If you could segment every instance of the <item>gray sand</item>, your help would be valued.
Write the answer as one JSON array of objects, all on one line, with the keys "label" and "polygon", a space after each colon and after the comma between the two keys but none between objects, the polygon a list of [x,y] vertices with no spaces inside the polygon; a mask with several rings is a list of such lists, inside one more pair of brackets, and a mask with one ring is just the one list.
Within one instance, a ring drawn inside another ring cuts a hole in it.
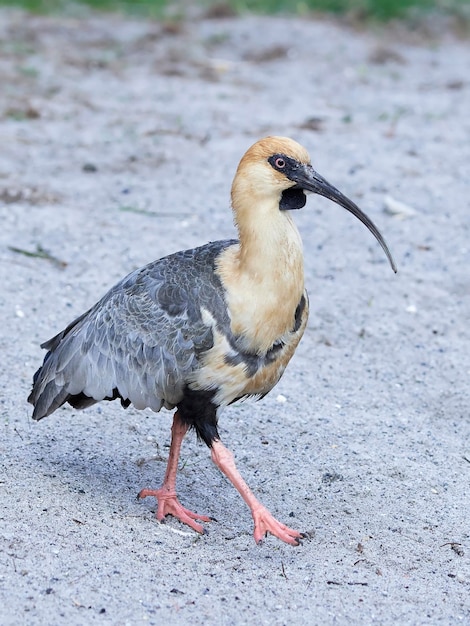
[{"label": "gray sand", "polygon": [[[176,29],[107,15],[85,20],[33,17],[3,10],[0,14],[0,125],[1,425],[0,623],[5,624],[273,624],[470,624],[470,434],[469,401],[470,279],[469,272],[470,52],[468,44],[442,32],[438,40],[418,42],[391,32],[356,32],[327,21],[259,18],[195,21]],[[270,536],[261,547],[253,543],[251,515],[235,490],[212,464],[207,448],[190,435],[183,448],[178,485],[182,504],[216,518],[201,537],[173,518],[160,525],[154,518],[155,501],[134,499],[141,487],[160,485],[168,452],[171,414],[121,409],[118,403],[104,403],[79,413],[66,406],[37,425],[25,400],[43,353],[38,346],[97,300],[107,288],[131,270],[175,250],[234,235],[228,193],[238,160],[253,141],[268,134],[290,135],[309,148],[315,168],[361,206],[383,231],[400,269],[395,277],[371,234],[347,212],[322,198],[310,197],[306,208],[295,215],[305,246],[306,279],[312,312],[303,341],[279,386],[261,402],[232,405],[221,416],[221,437],[234,452],[243,476],[276,517],[311,536],[295,549]],[[40,246],[56,260],[28,257],[10,247],[33,252]]]}]

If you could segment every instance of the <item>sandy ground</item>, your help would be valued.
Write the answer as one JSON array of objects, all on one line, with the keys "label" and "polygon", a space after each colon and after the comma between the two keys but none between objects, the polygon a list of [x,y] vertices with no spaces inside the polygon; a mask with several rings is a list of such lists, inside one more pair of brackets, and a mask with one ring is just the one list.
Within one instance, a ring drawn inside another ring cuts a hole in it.
[{"label": "sandy ground", "polygon": [[[108,16],[83,20],[32,17],[5,11],[0,13],[0,118],[1,426],[0,623],[5,624],[383,624],[470,624],[470,444],[469,391],[470,287],[469,264],[470,50],[467,42],[442,33],[438,40],[415,42],[390,32],[356,32],[326,21],[256,18],[196,21],[174,27]],[[335,205],[314,196],[296,217],[305,245],[306,279],[311,301],[311,317],[303,341],[279,386],[262,402],[233,405],[221,416],[221,431],[247,481],[278,518],[311,535],[296,549],[269,537],[261,547],[253,544],[251,516],[236,492],[211,463],[207,448],[190,436],[184,446],[178,485],[184,505],[217,518],[200,537],[172,518],[160,525],[153,516],[155,501],[135,501],[138,490],[161,482],[168,450],[171,414],[121,409],[117,402],[99,405],[80,413],[65,407],[37,425],[25,400],[42,355],[39,345],[99,298],[114,282],[134,268],[170,252],[234,234],[229,207],[229,187],[238,160],[250,144],[266,134],[289,134],[309,148],[315,168],[359,203],[381,228],[396,258],[400,273],[393,275],[378,244],[359,222]],[[25,256],[26,250],[49,258]]]}]

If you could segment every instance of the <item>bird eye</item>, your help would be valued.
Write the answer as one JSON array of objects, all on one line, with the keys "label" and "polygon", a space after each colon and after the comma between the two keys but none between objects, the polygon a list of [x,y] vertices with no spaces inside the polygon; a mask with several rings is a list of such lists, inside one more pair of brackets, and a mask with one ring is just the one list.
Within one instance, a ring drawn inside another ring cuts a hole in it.
[{"label": "bird eye", "polygon": [[275,159],[275,166],[280,169],[282,169],[284,168],[286,164],[284,159],[279,157]]}]

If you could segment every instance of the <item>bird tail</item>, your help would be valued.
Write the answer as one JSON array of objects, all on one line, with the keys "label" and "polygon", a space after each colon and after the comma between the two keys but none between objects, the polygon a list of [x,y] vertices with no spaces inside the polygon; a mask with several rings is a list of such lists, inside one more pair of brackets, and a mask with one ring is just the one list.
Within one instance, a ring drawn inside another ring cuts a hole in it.
[{"label": "bird tail", "polygon": [[53,353],[47,352],[43,365],[38,369],[33,378],[33,387],[28,397],[28,402],[34,406],[32,418],[37,421],[49,415],[66,402],[69,395],[65,388],[57,383],[54,377],[50,378],[50,367],[48,367],[48,361]]},{"label": "bird tail", "polygon": [[68,327],[48,341],[40,345],[47,350],[42,366],[34,373],[32,390],[28,397],[28,402],[34,406],[32,418],[37,421],[49,415],[66,402],[77,408],[84,408],[95,403],[96,401],[80,392],[71,395],[64,374],[64,370],[73,353],[70,342],[64,341],[75,326],[80,323],[89,311],[72,322]]}]

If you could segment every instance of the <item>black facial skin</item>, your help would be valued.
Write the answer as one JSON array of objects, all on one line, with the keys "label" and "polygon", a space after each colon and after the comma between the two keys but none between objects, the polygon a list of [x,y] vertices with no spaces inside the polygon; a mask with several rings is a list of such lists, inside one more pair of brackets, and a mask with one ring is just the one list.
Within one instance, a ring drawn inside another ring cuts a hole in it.
[{"label": "black facial skin", "polygon": [[268,161],[275,170],[282,172],[285,176],[291,180],[295,180],[295,176],[302,167],[302,164],[293,158],[283,154],[274,154],[268,158]]},{"label": "black facial skin", "polygon": [[[296,185],[283,191],[279,205],[280,210],[294,210],[303,208],[306,203],[306,197],[302,188],[300,185]],[[294,159],[283,154],[275,154],[268,158],[268,161],[274,169],[283,173],[289,180],[294,180],[295,177],[301,165],[299,162]]]},{"label": "black facial skin", "polygon": [[294,186],[282,192],[281,197],[279,204],[279,210],[291,210],[300,209],[304,207],[306,203],[307,199],[304,192],[302,188],[297,186]]}]

